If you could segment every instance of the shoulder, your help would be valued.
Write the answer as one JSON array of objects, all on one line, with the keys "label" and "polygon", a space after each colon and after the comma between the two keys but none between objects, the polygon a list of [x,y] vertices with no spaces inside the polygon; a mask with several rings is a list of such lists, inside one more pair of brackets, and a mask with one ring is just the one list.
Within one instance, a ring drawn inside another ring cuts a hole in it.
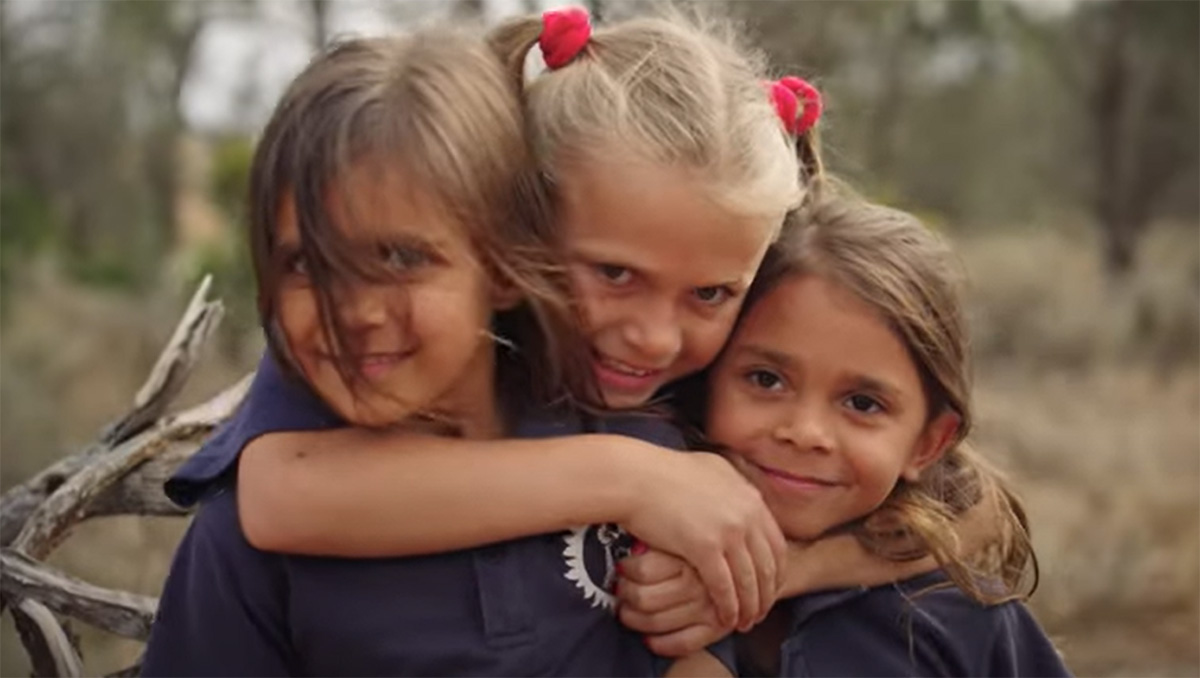
[{"label": "shoulder", "polygon": [[171,500],[182,506],[192,506],[222,481],[228,479],[238,457],[245,446],[259,436],[273,432],[327,429],[343,425],[337,416],[303,383],[283,371],[276,359],[267,351],[261,359],[248,392],[231,418],[222,424],[210,439],[165,482],[164,491]]},{"label": "shoulder", "polygon": [[[1023,603],[1012,602],[989,606],[979,603],[946,582],[944,576],[936,573],[900,583],[852,592],[842,592],[841,599],[825,594],[795,600],[796,621],[790,641],[804,635],[806,642],[785,644],[795,665],[806,665],[813,675],[856,673],[875,675],[992,675],[996,676],[1041,675],[1054,676],[1069,675],[1050,642]],[[822,606],[822,598],[832,603]]]},{"label": "shoulder", "polygon": [[284,580],[287,556],[263,551],[252,546],[246,539],[242,530],[238,514],[236,487],[232,483],[223,481],[203,499],[177,551],[173,571],[178,570],[195,584],[206,582],[204,588],[217,588],[250,599],[276,592],[278,582]]}]

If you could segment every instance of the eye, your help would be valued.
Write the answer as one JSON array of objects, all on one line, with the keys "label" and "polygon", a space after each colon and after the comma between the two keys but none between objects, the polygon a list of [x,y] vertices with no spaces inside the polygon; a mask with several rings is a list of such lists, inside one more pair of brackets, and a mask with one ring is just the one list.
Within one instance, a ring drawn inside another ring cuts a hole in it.
[{"label": "eye", "polygon": [[845,399],[845,404],[856,412],[864,414],[871,414],[884,411],[884,405],[878,400],[870,396],[863,394],[854,394]]},{"label": "eye", "polygon": [[432,261],[432,256],[427,252],[421,249],[406,245],[389,245],[381,248],[381,254],[387,267],[393,271],[404,272],[426,265]]},{"label": "eye", "polygon": [[784,381],[782,377],[776,373],[769,370],[759,368],[747,371],[744,377],[753,387],[767,391],[779,391],[784,385]]},{"label": "eye", "polygon": [[610,284],[621,286],[629,283],[632,279],[633,272],[629,268],[622,266],[610,264],[595,264],[594,268],[598,275]]},{"label": "eye", "polygon": [[723,303],[732,297],[732,292],[727,286],[706,286],[693,289],[692,294],[699,302],[707,306],[717,306]]}]

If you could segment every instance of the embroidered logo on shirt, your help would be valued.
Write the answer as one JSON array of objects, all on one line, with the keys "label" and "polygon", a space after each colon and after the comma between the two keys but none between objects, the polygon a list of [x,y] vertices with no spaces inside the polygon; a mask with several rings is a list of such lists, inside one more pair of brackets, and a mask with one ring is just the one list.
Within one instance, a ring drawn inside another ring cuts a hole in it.
[{"label": "embroidered logo on shirt", "polygon": [[564,576],[583,592],[584,598],[594,607],[599,607],[611,611],[615,609],[615,598],[610,592],[616,577],[616,562],[628,555],[632,540],[619,526],[612,524],[603,524],[575,528],[564,534],[565,547],[563,553],[567,570]]}]

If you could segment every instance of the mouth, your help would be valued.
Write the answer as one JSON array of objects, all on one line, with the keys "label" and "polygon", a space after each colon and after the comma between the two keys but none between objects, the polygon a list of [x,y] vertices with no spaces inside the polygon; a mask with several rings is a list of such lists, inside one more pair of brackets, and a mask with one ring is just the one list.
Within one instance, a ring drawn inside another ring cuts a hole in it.
[{"label": "mouth", "polygon": [[644,368],[612,358],[596,352],[593,356],[593,363],[596,376],[602,387],[619,391],[642,392],[656,385],[664,370]]},{"label": "mouth", "polygon": [[[358,354],[351,357],[349,364],[358,375],[366,379],[376,379],[382,377],[412,355],[416,350],[408,350],[396,352],[377,352]],[[321,358],[332,362],[334,357],[325,355]]]},{"label": "mouth", "polygon": [[747,460],[748,464],[759,471],[768,481],[786,491],[793,492],[812,492],[839,486],[842,483],[816,476],[794,474]]}]

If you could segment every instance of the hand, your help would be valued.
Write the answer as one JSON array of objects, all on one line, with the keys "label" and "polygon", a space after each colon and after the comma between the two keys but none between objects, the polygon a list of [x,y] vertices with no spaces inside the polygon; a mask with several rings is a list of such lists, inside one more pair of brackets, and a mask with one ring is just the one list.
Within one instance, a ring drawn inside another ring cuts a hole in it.
[{"label": "hand", "polygon": [[657,654],[669,657],[681,657],[695,653],[730,633],[732,629],[719,623],[715,608],[695,569],[676,556],[652,549],[640,543],[634,549],[635,555],[621,561],[618,568],[621,573],[614,591],[617,596],[619,619],[629,628],[644,634],[648,647]]},{"label": "hand", "polygon": [[642,475],[638,501],[623,526],[636,537],[660,550],[677,556],[690,564],[705,589],[717,613],[717,628],[747,630],[764,617],[776,599],[784,569],[786,546],[783,536],[757,490],[717,454],[697,453],[644,456],[655,464],[649,472]]},{"label": "hand", "polygon": [[619,617],[627,627],[644,634],[669,634],[691,626],[704,625],[732,630],[721,625],[707,590],[694,569],[679,557],[639,544],[633,550],[634,555],[621,561],[618,566],[619,577],[614,592],[617,596]]}]

